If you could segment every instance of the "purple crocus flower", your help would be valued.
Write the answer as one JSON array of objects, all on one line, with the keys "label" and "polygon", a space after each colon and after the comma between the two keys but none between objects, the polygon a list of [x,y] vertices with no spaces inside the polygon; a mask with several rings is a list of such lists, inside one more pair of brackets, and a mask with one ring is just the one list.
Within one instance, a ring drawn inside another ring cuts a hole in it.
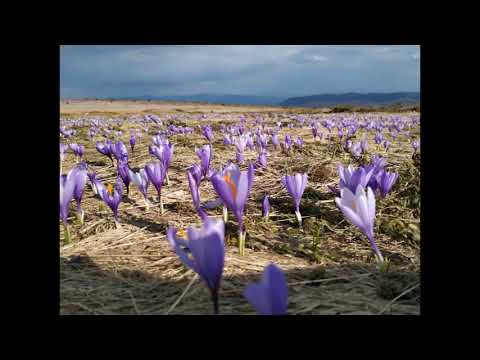
[{"label": "purple crocus flower", "polygon": [[292,144],[292,140],[290,135],[288,134],[286,134],[285,137],[285,147],[287,151],[290,151]]},{"label": "purple crocus flower", "polygon": [[301,150],[303,147],[304,142],[302,138],[300,137],[299,136],[296,140],[296,146],[299,147],[297,148]]},{"label": "purple crocus flower", "polygon": [[389,148],[391,144],[390,141],[386,140],[385,140],[383,144],[385,150],[388,151]]},{"label": "purple crocus flower", "polygon": [[73,144],[70,144],[70,148],[76,156],[81,157],[79,158],[83,157],[84,151],[84,147],[85,146],[81,145],[75,143],[71,143]]},{"label": "purple crocus flower", "polygon": [[415,154],[417,152],[420,147],[420,142],[419,140],[415,140],[413,141],[412,141],[411,145],[414,150]]},{"label": "purple crocus flower", "polygon": [[145,171],[149,179],[157,190],[158,197],[160,205],[160,213],[163,214],[164,212],[163,201],[162,203],[161,192],[162,187],[165,177],[165,170],[163,164],[160,162],[150,162],[145,167]]},{"label": "purple crocus flower", "polygon": [[212,142],[214,137],[213,136],[213,132],[210,125],[205,125],[207,126],[202,126],[202,132],[205,137],[210,143]]},{"label": "purple crocus flower", "polygon": [[134,134],[132,133],[130,137],[130,140],[129,140],[132,152],[133,154],[134,150],[134,147],[136,143],[136,139]]},{"label": "purple crocus flower", "polygon": [[270,205],[268,197],[268,195],[265,195],[264,199],[262,203],[262,214],[264,218],[268,219],[270,211]]},{"label": "purple crocus flower", "polygon": [[203,177],[207,177],[213,153],[211,144],[203,145],[201,149],[196,149],[196,153],[199,158],[201,162],[201,168]]},{"label": "purple crocus flower", "polygon": [[91,173],[87,173],[88,179],[89,177],[90,185],[91,187],[94,193],[94,194],[98,194],[98,191],[96,186],[96,182],[98,181],[96,177],[96,172],[94,171]]},{"label": "purple crocus flower", "polygon": [[174,145],[167,140],[166,140],[155,146],[150,146],[149,149],[150,154],[156,156],[163,164],[166,175],[167,184],[169,184],[168,171],[173,155]]},{"label": "purple crocus flower", "polygon": [[223,200],[224,204],[232,210],[238,222],[239,240],[239,251],[240,255],[244,256],[245,240],[245,234],[243,222],[243,215],[245,205],[253,184],[254,170],[253,165],[250,163],[248,167],[248,171],[241,171],[237,165],[233,164],[227,165],[223,171],[219,173],[214,173],[211,178],[211,182],[218,196]]},{"label": "purple crocus flower", "polygon": [[225,228],[224,222],[210,218],[204,220],[202,228],[189,227],[187,231],[187,240],[177,236],[177,230],[173,227],[169,227],[167,234],[167,239],[175,252],[183,263],[185,265],[194,271],[204,280],[210,291],[213,303],[215,315],[219,313],[218,302],[218,295],[224,266],[225,254],[224,236]]},{"label": "purple crocus flower", "polygon": [[306,187],[307,183],[307,174],[305,173],[302,174],[298,173],[292,176],[288,175],[283,176],[281,181],[283,186],[286,188],[290,195],[293,199],[295,208],[295,213],[300,226],[302,223],[302,219],[301,214],[299,209],[301,198]]},{"label": "purple crocus flower", "polygon": [[122,141],[117,141],[114,147],[113,155],[117,160],[118,161],[128,161],[128,153],[127,149],[125,145]]},{"label": "purple crocus flower", "polygon": [[354,169],[352,165],[350,165],[346,168],[339,164],[338,168],[340,179],[340,184],[339,182],[340,189],[347,187],[353,192],[357,188],[358,184],[365,188],[369,182],[372,175],[374,171],[374,168],[369,169],[368,171],[362,167],[357,168],[359,169]]},{"label": "purple crocus flower", "polygon": [[223,138],[223,144],[227,146],[231,145],[232,143],[229,136],[227,135],[229,134],[225,134]]},{"label": "purple crocus flower", "polygon": [[334,199],[337,205],[348,220],[362,231],[367,237],[376,256],[377,260],[382,264],[384,260],[383,257],[375,242],[373,229],[375,217],[375,197],[372,189],[368,187],[366,194],[363,186],[359,185],[354,195],[348,188],[341,189],[341,197]]},{"label": "purple crocus flower", "polygon": [[129,193],[129,186],[131,179],[130,180],[129,170],[130,170],[127,162],[125,161],[119,161],[117,164],[117,168],[118,174],[121,178],[126,187],[127,191],[127,197]]},{"label": "purple crocus flower", "polygon": [[99,182],[95,183],[100,196],[105,203],[109,206],[112,211],[114,215],[115,223],[117,227],[120,227],[118,216],[118,208],[121,201],[121,193],[123,192],[123,188],[121,184],[121,179],[120,182],[118,177],[115,186],[108,184],[106,188],[104,185]]},{"label": "purple crocus flower", "polygon": [[75,185],[74,190],[73,196],[76,202],[77,206],[77,215],[82,225],[84,222],[84,212],[81,207],[81,202],[83,195],[85,186],[87,179],[87,172],[86,168],[82,165],[81,165],[74,168],[73,176]]},{"label": "purple crocus flower", "polygon": [[197,185],[198,186],[199,186],[202,178],[202,171],[201,167],[197,164],[193,164],[188,170],[192,175]]},{"label": "purple crocus flower", "polygon": [[75,187],[75,176],[74,178],[75,169],[71,169],[67,175],[60,175],[60,217],[63,223],[66,230],[66,241],[69,241],[69,232],[67,231],[68,227],[68,213],[70,201],[73,199]]},{"label": "purple crocus flower", "polygon": [[137,187],[144,197],[146,207],[147,211],[150,205],[148,201],[148,186],[150,182],[148,177],[145,171],[145,169],[141,169],[138,173],[133,172],[131,169],[128,169],[129,173],[129,177],[132,183]]},{"label": "purple crocus flower", "polygon": [[288,290],[285,276],[281,269],[272,263],[265,267],[260,283],[249,283],[244,290],[244,296],[254,308],[259,315],[284,315],[287,313],[288,303]]},{"label": "purple crocus flower", "polygon": [[278,135],[274,133],[273,135],[272,133],[272,143],[275,149],[277,149],[277,148],[280,144],[278,137]]},{"label": "purple crocus flower", "polygon": [[362,152],[361,142],[360,144],[359,142],[354,144],[353,144],[350,149],[351,154],[355,157],[357,158],[361,156]]},{"label": "purple crocus flower", "polygon": [[399,174],[395,172],[391,173],[390,173],[385,170],[381,170],[377,176],[377,184],[382,198],[385,198],[387,194],[388,194],[395,183],[397,181]]},{"label": "purple crocus flower", "polygon": [[383,140],[383,136],[381,132],[377,132],[375,136],[375,142],[377,145],[381,143]]},{"label": "purple crocus flower", "polygon": [[201,208],[200,203],[199,182],[195,179],[195,175],[190,171],[187,171],[187,175],[188,179],[190,192],[192,197],[192,201],[194,205],[195,209],[202,220],[206,219],[207,215],[205,211]]},{"label": "purple crocus flower", "polygon": [[260,165],[261,167],[266,168],[267,166],[267,151],[263,149],[262,150],[259,154],[257,161]]},{"label": "purple crocus flower", "polygon": [[107,141],[105,144],[98,141],[97,140],[96,147],[97,151],[106,156],[109,157],[113,165],[113,160],[112,156],[113,154],[112,150],[112,146],[111,142],[107,140]]},{"label": "purple crocus flower", "polygon": [[66,144],[60,143],[60,160],[63,162],[65,159],[66,153],[68,149],[68,145]]}]

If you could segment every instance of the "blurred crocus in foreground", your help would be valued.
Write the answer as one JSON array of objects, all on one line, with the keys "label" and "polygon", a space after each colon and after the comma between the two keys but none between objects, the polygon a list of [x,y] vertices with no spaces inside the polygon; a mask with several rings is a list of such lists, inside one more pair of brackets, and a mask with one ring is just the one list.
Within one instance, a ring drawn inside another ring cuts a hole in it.
[{"label": "blurred crocus in foreground", "polygon": [[167,234],[167,239],[175,252],[183,263],[198,274],[206,283],[210,291],[215,314],[219,313],[218,298],[218,294],[224,266],[225,250],[224,238],[225,224],[220,220],[216,220],[212,218],[207,218],[203,223],[202,228],[189,227],[187,231],[188,240],[177,236],[177,230],[173,227],[169,227]]},{"label": "blurred crocus in foreground", "polygon": [[239,252],[243,257],[245,246],[245,234],[243,220],[243,216],[245,205],[253,184],[254,170],[253,165],[250,163],[248,167],[248,171],[241,171],[237,165],[233,164],[229,164],[222,172],[212,174],[211,181],[213,186],[217,194],[222,200],[232,211],[234,213],[238,223],[239,239]]},{"label": "blurred crocus in foreground", "polygon": [[244,296],[254,308],[259,315],[284,315],[287,313],[288,303],[288,290],[285,276],[281,269],[274,264],[271,263],[265,267],[260,283],[249,283],[244,290]]},{"label": "blurred crocus in foreground", "polygon": [[363,186],[359,185],[358,186],[354,195],[347,187],[341,189],[341,197],[334,200],[344,215],[349,221],[360,229],[367,237],[370,242],[372,248],[379,263],[383,263],[384,261],[383,257],[375,242],[373,230],[375,218],[375,197],[372,189],[368,186],[366,194]]},{"label": "blurred crocus in foreground", "polygon": [[285,187],[293,199],[295,208],[295,212],[298,222],[301,227],[302,223],[302,217],[299,209],[301,198],[306,187],[307,183],[307,173],[302,174],[298,173],[292,176],[288,175],[283,176],[281,181],[283,186]]}]

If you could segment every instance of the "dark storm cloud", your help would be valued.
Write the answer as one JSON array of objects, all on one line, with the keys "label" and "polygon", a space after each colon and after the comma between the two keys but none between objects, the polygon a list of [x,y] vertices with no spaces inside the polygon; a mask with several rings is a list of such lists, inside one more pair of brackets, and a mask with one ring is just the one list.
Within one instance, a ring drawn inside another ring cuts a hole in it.
[{"label": "dark storm cloud", "polygon": [[351,91],[367,92],[378,91],[419,91],[419,47],[390,45],[374,46],[263,46],[188,46],[184,45],[152,46],[67,46],[61,49],[61,94],[65,97],[100,96],[174,95],[179,94],[214,93],[288,96]]}]

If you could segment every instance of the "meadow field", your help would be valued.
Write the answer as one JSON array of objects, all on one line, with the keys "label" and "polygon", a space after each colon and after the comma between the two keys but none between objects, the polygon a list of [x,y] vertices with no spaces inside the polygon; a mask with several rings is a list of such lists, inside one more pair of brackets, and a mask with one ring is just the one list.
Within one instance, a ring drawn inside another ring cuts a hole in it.
[{"label": "meadow field", "polygon": [[[210,178],[231,162],[245,172],[249,165],[254,167],[254,179],[242,214],[246,234],[244,255],[239,254],[237,218],[229,208],[225,229],[225,262],[219,293],[219,315],[253,315],[257,313],[244,296],[245,285],[259,280],[265,267],[272,262],[284,272],[288,289],[288,315],[391,315],[420,313],[420,149],[414,146],[420,139],[420,114],[412,112],[392,113],[327,113],[323,110],[286,109],[269,107],[115,101],[78,101],[60,104],[60,143],[65,145],[60,174],[66,174],[81,162],[89,174],[81,201],[83,221],[77,215],[77,206],[73,198],[67,205],[69,237],[60,220],[60,314],[133,315],[209,315],[213,313],[209,290],[202,278],[180,260],[167,239],[168,227],[174,227],[183,235],[189,226],[202,224],[201,210],[212,218],[223,219],[223,206]],[[365,167],[381,158],[384,169],[399,176],[386,194],[376,193],[374,232],[376,244],[389,265],[384,268],[379,267],[367,236],[345,217],[335,200],[340,194],[339,166]],[[97,142],[103,145],[108,138],[113,145],[122,140],[128,152],[127,168],[136,173],[150,163],[159,161],[150,148],[156,135],[172,144],[173,153],[161,192],[162,214],[155,187],[150,184],[147,195],[148,209],[143,195],[133,182],[119,190],[121,198],[116,222],[112,211],[94,190],[91,174],[113,194],[112,185],[119,181],[119,161],[97,151]],[[211,144],[211,159],[207,171],[198,183],[201,211],[194,205],[187,173],[194,164],[201,165],[202,159],[195,151]],[[297,220],[293,199],[282,182],[283,175],[306,174],[308,181],[300,200],[301,226]],[[262,204],[267,194],[270,206],[269,216],[265,218]],[[248,140],[239,158],[237,143]],[[83,146],[81,157],[72,150],[79,145]],[[279,146],[272,144],[272,134],[279,140]],[[133,151],[130,144],[132,133],[135,140]],[[314,127],[319,135],[313,138]]]}]

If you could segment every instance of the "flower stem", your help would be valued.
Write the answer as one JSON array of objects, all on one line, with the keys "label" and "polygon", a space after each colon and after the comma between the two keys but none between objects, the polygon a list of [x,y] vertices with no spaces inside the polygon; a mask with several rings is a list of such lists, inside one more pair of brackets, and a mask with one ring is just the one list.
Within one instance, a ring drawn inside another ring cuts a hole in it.
[{"label": "flower stem", "polygon": [[301,226],[302,228],[302,217],[300,211],[297,209],[295,212],[296,217],[300,228]]},{"label": "flower stem", "polygon": [[228,209],[225,205],[223,208],[223,219],[225,224],[227,223],[228,219]]},{"label": "flower stem", "polygon": [[246,231],[239,230],[238,234],[239,240],[239,254],[240,256],[244,256],[245,254],[245,245]]},{"label": "flower stem", "polygon": [[64,223],[65,239],[65,241],[67,244],[70,243],[71,239],[70,228],[69,230],[68,224]]},{"label": "flower stem", "polygon": [[212,294],[212,298],[214,313],[215,315],[219,315],[219,308],[218,297],[218,293],[214,293]]},{"label": "flower stem", "polygon": [[164,213],[164,207],[162,199],[160,194],[159,194],[160,210],[160,214],[163,215]]}]

